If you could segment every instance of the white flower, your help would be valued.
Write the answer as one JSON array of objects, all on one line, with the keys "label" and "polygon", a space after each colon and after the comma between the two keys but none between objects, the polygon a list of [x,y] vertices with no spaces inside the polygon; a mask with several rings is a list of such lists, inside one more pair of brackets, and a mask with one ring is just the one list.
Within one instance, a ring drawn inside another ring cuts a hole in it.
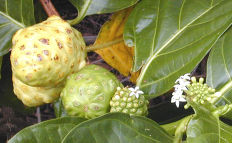
[{"label": "white flower", "polygon": [[182,85],[177,84],[175,85],[174,86],[175,91],[182,90],[183,91],[184,90],[188,90],[187,87]]},{"label": "white flower", "polygon": [[191,83],[190,82],[189,80],[191,79],[190,77],[190,73],[188,73],[184,75],[179,78],[175,81],[176,85],[174,85],[174,87],[175,91],[171,94],[173,95],[171,99],[171,103],[175,103],[177,107],[178,109],[179,107],[179,102],[186,102],[186,100],[184,96],[182,95],[184,90],[188,90],[187,86]]},{"label": "white flower", "polygon": [[[171,99],[171,103],[175,103],[177,107],[178,109],[179,107],[179,102],[186,102],[186,100],[182,94],[180,95],[177,93],[173,95]],[[174,91],[174,93],[175,93],[175,92]]]},{"label": "white flower", "polygon": [[144,92],[138,89],[140,88],[136,86],[135,88],[128,88],[131,92],[129,96],[131,96],[135,95],[136,99],[137,97],[138,99],[140,94],[144,94]]}]

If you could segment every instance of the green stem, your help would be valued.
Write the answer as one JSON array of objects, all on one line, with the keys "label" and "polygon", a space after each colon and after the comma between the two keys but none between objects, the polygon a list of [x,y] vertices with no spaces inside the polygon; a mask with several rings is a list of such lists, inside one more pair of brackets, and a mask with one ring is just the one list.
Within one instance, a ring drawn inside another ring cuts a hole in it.
[{"label": "green stem", "polygon": [[221,88],[218,92],[220,92],[220,96],[219,96],[212,101],[213,105],[214,104],[220,100],[223,95],[231,89],[232,89],[232,81],[229,81],[226,85]]},{"label": "green stem", "polygon": [[189,120],[192,116],[193,115],[188,115],[190,116],[187,116],[183,118],[182,119],[175,122],[174,122],[167,124],[166,124],[160,126],[170,134],[173,135],[175,135],[177,129],[184,121]]},{"label": "green stem", "polygon": [[174,143],[181,143],[182,142],[183,134],[186,133],[187,127],[190,120],[193,116],[194,115],[189,115],[191,116],[188,116],[182,120],[182,121],[177,128],[175,132],[175,134]]},{"label": "green stem", "polygon": [[93,45],[87,46],[85,50],[88,52],[97,50],[109,47],[116,44],[123,42],[123,37],[121,37],[112,41],[97,45]]},{"label": "green stem", "polygon": [[79,23],[80,23],[80,21],[84,18],[80,19],[79,17],[75,17],[77,18],[71,20],[67,20],[67,22],[71,25],[75,25]]}]

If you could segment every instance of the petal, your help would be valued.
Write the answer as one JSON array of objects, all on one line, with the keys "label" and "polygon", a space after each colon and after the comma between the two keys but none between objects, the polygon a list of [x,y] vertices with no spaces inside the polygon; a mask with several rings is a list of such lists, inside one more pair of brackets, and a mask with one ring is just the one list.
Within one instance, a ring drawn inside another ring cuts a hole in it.
[{"label": "petal", "polygon": [[131,91],[134,92],[135,91],[134,88],[127,88]]},{"label": "petal", "polygon": [[172,95],[177,96],[182,96],[183,92],[182,90],[176,90],[176,91],[172,93]]},{"label": "petal", "polygon": [[182,97],[178,100],[181,102],[186,102],[186,99]]},{"label": "petal", "polygon": [[139,87],[137,85],[135,88],[135,91],[139,90]]},{"label": "petal", "polygon": [[138,100],[139,97],[139,94],[135,94],[135,96]]},{"label": "petal", "polygon": [[176,100],[174,96],[171,98],[171,103],[177,102],[176,101]]},{"label": "petal", "polygon": [[136,92],[139,94],[144,94],[144,92],[139,90],[139,91]]},{"label": "petal", "polygon": [[132,91],[129,95],[130,96],[132,96],[136,93],[133,92]]},{"label": "petal", "polygon": [[179,107],[179,101],[176,101],[176,105],[178,109]]}]

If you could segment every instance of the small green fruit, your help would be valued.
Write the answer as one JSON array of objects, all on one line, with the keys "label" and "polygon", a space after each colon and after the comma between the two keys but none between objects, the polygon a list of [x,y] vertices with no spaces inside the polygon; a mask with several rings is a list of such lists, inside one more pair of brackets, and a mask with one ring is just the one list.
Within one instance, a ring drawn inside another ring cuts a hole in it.
[{"label": "small green fruit", "polygon": [[110,72],[107,70],[99,66],[95,65],[88,65],[82,69],[77,73],[72,74],[68,77],[64,88],[61,93],[61,98],[65,109],[69,115],[72,115],[82,117],[89,119],[102,115],[108,112],[110,108],[109,103],[111,98],[114,94],[118,86],[122,86],[118,79]]},{"label": "small green fruit", "polygon": [[136,97],[134,94],[131,94],[132,91],[128,89],[128,87],[121,88],[119,87],[112,98],[110,102],[111,109],[110,112],[120,112],[127,113],[133,115],[146,116],[148,113],[148,109],[147,107],[149,102],[145,98],[143,95],[140,95]]}]

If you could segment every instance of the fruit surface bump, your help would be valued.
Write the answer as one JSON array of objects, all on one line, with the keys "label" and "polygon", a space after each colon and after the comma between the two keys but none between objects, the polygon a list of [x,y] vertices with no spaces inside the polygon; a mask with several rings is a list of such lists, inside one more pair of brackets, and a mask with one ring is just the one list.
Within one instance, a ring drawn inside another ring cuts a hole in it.
[{"label": "fruit surface bump", "polygon": [[[71,27],[68,23],[57,16],[50,16],[47,20],[29,27],[18,30],[13,37],[12,41],[11,62],[13,77],[14,86],[16,93],[15,93],[20,100],[23,100],[23,103],[28,106],[37,106],[47,102],[50,97],[55,99],[48,101],[51,102],[59,97],[57,95],[60,90],[61,85],[64,85],[67,76],[71,74],[80,70],[86,64],[85,57],[86,59],[85,45],[84,41],[80,32]],[[18,85],[23,85],[28,86],[35,96],[35,98],[41,88],[44,96],[39,98],[38,103],[32,102],[36,104],[27,103],[27,91],[22,91],[25,89],[19,89]],[[51,89],[46,93],[44,89],[49,89]],[[55,92],[50,92],[52,88]]]},{"label": "fruit surface bump", "polygon": [[89,119],[102,115],[108,112],[109,112],[110,108],[109,103],[111,98],[114,94],[118,86],[123,86],[120,82],[112,73],[105,69],[99,66],[95,65],[88,65],[82,69],[77,73],[70,75],[67,79],[65,87],[62,91],[61,96],[62,102],[64,106],[65,109],[69,115],[72,115],[82,117]]}]

